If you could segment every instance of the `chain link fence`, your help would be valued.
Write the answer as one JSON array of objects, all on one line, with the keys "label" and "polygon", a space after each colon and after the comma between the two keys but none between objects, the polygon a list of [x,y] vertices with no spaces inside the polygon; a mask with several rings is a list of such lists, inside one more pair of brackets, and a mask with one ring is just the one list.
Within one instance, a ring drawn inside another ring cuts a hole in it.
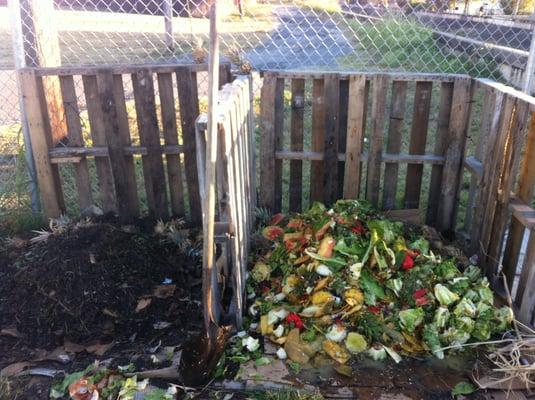
[{"label": "chain link fence", "polygon": [[[526,82],[524,71],[528,63],[534,23],[529,15],[504,15],[505,12],[533,12],[531,0],[470,1],[465,3],[440,0],[369,0],[218,0],[223,15],[220,26],[223,57],[233,63],[234,68],[245,70],[274,69],[388,71],[468,73],[473,76],[491,77],[521,88]],[[32,224],[31,159],[25,159],[24,133],[17,90],[16,67],[27,66],[86,65],[161,63],[202,63],[206,60],[209,25],[207,17],[210,0],[8,0],[0,1],[0,221],[0,229],[15,230],[25,223]],[[80,110],[85,113],[80,80],[76,81]],[[73,201],[74,192],[65,191],[66,201]],[[37,211],[38,205],[34,197],[33,211]],[[68,172],[62,178],[69,181]]]}]

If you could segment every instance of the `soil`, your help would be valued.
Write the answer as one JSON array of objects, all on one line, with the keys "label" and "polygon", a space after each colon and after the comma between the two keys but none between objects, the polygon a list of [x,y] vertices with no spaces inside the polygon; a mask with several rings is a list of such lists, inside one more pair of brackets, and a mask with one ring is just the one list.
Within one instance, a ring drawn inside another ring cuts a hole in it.
[{"label": "soil", "polygon": [[[136,369],[165,367],[170,365],[170,357],[154,364],[154,354],[169,345],[177,350],[192,336],[198,333],[202,328],[201,287],[201,264],[200,253],[194,245],[178,246],[163,236],[154,234],[152,228],[143,228],[144,224],[122,227],[113,223],[99,222],[70,225],[61,233],[50,235],[48,239],[38,243],[18,242],[17,246],[9,245],[0,250],[0,369],[18,362],[30,362],[32,367],[46,367],[67,373],[83,369],[96,359],[104,360],[112,366],[134,364]],[[29,378],[22,381],[7,399],[48,399],[51,378]],[[0,400],[4,399],[8,383],[0,381]],[[193,243],[197,232],[187,231]],[[148,304],[144,309],[136,310],[137,305]]]}]

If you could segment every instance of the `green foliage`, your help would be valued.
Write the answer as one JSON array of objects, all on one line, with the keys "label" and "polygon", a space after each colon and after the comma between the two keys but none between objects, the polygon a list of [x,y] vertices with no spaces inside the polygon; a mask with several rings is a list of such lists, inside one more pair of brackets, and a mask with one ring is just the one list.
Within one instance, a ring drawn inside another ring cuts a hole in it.
[{"label": "green foliage", "polygon": [[452,396],[466,395],[469,394],[474,393],[477,389],[475,386],[468,382],[458,382],[452,390]]}]

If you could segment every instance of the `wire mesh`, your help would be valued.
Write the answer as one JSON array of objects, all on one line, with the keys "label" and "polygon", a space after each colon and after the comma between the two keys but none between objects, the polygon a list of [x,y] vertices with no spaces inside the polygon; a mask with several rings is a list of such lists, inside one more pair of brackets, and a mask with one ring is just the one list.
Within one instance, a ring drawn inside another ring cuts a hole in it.
[{"label": "wire mesh", "polygon": [[[490,77],[521,87],[525,78],[523,74],[529,54],[534,23],[530,15],[532,4],[526,0],[470,1],[462,2],[438,0],[350,0],[218,0],[221,12],[220,34],[223,59],[232,62],[234,68],[244,71],[273,69],[389,71],[467,73],[473,76]],[[20,0],[20,5],[22,38],[26,65],[84,65],[162,63],[201,63],[206,61],[209,26],[207,15],[212,0]],[[27,187],[30,179],[23,156],[24,148],[8,7],[0,7],[0,218],[31,209]],[[39,32],[42,26],[47,26],[49,43],[37,43],[33,32]],[[76,81],[80,112],[86,113],[81,80]],[[73,183],[65,194],[67,201],[75,202],[75,187]],[[48,5],[53,11],[45,14],[35,12]],[[61,172],[65,181],[69,182],[69,169]],[[524,15],[505,15],[522,11]],[[256,90],[262,82],[257,78]]]}]

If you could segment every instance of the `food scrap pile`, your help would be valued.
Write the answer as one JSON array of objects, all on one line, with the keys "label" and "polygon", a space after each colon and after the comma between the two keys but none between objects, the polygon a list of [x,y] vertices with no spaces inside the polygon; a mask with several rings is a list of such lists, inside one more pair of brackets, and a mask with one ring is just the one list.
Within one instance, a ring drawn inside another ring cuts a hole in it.
[{"label": "food scrap pile", "polygon": [[[398,363],[404,355],[419,355],[432,354],[440,359],[444,357],[444,347],[459,348],[471,341],[484,341],[499,333],[507,331],[513,319],[512,310],[508,307],[497,308],[493,304],[493,293],[478,267],[471,265],[461,269],[454,258],[447,259],[433,253],[427,240],[417,232],[411,231],[401,223],[381,218],[366,201],[339,200],[330,211],[317,202],[307,212],[289,217],[277,213],[261,234],[272,243],[270,250],[259,258],[249,274],[248,286],[249,312],[253,319],[251,327],[278,346],[277,357],[302,364],[313,361],[317,355],[328,356],[341,364],[347,363],[353,355],[362,354],[381,361],[390,356]],[[249,336],[242,339],[244,349],[258,352],[258,340]]]}]

